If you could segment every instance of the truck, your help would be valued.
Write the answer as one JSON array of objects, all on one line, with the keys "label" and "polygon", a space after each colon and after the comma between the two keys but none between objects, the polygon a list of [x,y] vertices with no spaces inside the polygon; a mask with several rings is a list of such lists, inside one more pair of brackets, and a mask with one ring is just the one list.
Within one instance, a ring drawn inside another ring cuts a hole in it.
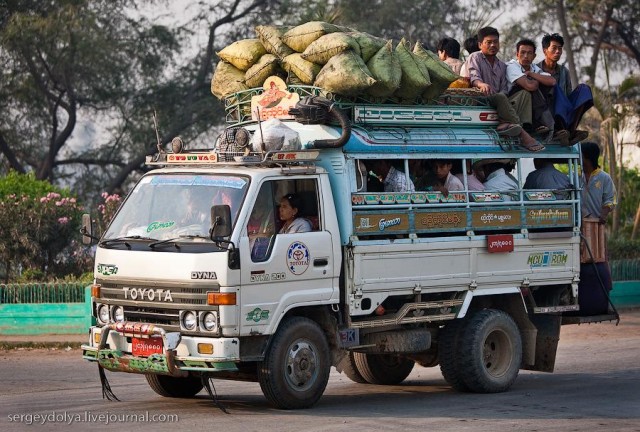
[{"label": "truck", "polygon": [[[496,133],[497,115],[483,97],[450,90],[430,105],[387,103],[359,98],[341,98],[311,86],[289,86],[276,80],[276,84],[239,93],[226,99],[227,126],[210,149],[191,150],[179,139],[146,160],[152,168],[139,179],[98,241],[95,256],[95,280],[91,288],[91,311],[96,323],[90,329],[88,343],[82,346],[83,358],[99,365],[105,395],[111,394],[104,370],[143,374],[152,390],[165,397],[194,397],[215,378],[257,381],[269,403],[280,409],[308,408],[317,403],[325,390],[332,366],[355,382],[394,386],[406,379],[415,367],[440,367],[445,380],[456,390],[483,393],[506,392],[516,379],[520,369],[553,372],[561,325],[615,319],[610,306],[597,316],[581,316],[579,297],[580,267],[580,147],[551,143],[535,157],[562,164],[573,187],[564,191],[523,189],[531,154],[516,139]],[[499,164],[519,184],[515,190],[472,190],[469,178],[483,164]],[[306,232],[279,233],[278,203],[288,194],[296,194],[303,204],[300,212],[312,228]],[[444,192],[421,184],[420,177],[432,174],[433,162],[445,160],[455,166],[465,190]],[[384,160],[413,188],[387,191],[374,168]],[[270,138],[267,125],[275,118],[287,134]],[[88,214],[83,223],[84,241],[94,237]]]}]

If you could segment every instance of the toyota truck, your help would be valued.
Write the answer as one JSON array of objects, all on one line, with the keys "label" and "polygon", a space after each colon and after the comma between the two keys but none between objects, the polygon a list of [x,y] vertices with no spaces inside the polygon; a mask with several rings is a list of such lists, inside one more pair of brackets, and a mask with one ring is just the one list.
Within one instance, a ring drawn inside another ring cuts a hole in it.
[{"label": "toyota truck", "polygon": [[[406,379],[415,367],[440,367],[445,380],[456,390],[483,393],[504,392],[512,386],[520,369],[553,372],[561,324],[611,319],[610,315],[580,318],[578,291],[580,276],[580,147],[550,143],[534,156],[562,165],[573,187],[565,191],[523,189],[532,155],[516,139],[497,134],[497,114],[482,98],[449,92],[434,105],[383,104],[356,98],[333,98],[310,86],[283,86],[276,101],[263,89],[253,89],[227,99],[227,127],[210,149],[192,150],[179,139],[146,160],[152,169],[140,178],[97,243],[91,310],[95,321],[87,344],[82,346],[83,358],[99,365],[105,391],[110,389],[104,371],[144,374],[153,391],[165,397],[193,397],[214,378],[257,381],[270,404],[281,409],[309,408],[318,402],[326,388],[332,366],[355,382],[394,386]],[[519,186],[512,190],[473,190],[468,179],[483,162],[500,163]],[[301,198],[310,231],[281,234],[277,207],[282,196],[294,193]],[[449,160],[465,188],[459,191],[441,191],[418,179],[428,175],[435,160]],[[386,160],[411,188],[390,191],[374,166]],[[275,117],[289,132],[280,141],[269,138],[267,122]],[[82,228],[87,241],[93,236],[89,217]]]}]

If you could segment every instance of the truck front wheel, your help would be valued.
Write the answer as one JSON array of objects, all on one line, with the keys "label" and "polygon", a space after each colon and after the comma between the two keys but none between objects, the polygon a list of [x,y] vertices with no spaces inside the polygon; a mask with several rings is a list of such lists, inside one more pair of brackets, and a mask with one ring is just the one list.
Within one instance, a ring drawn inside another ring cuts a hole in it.
[{"label": "truck front wheel", "polygon": [[322,395],[328,382],[331,363],[328,344],[322,329],[312,320],[302,317],[293,317],[283,322],[268,347],[265,356],[258,369],[258,379],[262,390],[265,396],[272,405],[281,409],[292,409],[307,408],[313,406]]},{"label": "truck front wheel", "polygon": [[512,318],[505,312],[493,309],[487,309],[478,312],[465,321],[460,337],[459,354],[459,373],[466,386],[470,391],[480,393],[494,393],[508,390],[517,377],[522,359],[522,340],[518,327]]},{"label": "truck front wheel", "polygon": [[361,376],[370,384],[385,385],[393,385],[398,384],[405,380],[411,372],[415,364],[413,360],[390,354],[370,354],[354,352],[354,359],[356,367]]},{"label": "truck front wheel", "polygon": [[165,397],[184,398],[189,398],[194,396],[201,391],[203,387],[201,379],[198,377],[187,377],[183,378],[152,374],[145,374],[146,379],[150,387],[158,394]]}]

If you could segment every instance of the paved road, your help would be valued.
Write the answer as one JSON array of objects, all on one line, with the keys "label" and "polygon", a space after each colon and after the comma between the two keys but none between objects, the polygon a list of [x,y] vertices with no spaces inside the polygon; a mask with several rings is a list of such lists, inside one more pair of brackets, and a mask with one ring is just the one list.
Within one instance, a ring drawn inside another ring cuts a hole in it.
[{"label": "paved road", "polygon": [[[252,431],[340,431],[361,432],[373,430],[470,431],[640,431],[640,310],[624,311],[620,327],[610,323],[563,327],[555,374],[522,371],[513,388],[507,393],[488,395],[454,393],[447,385],[437,368],[416,368],[402,386],[379,386],[355,384],[334,371],[325,394],[316,407],[301,411],[280,411],[270,408],[263,397],[258,384],[216,380],[216,391],[228,414],[221,411],[202,393],[192,400],[163,399],[152,391],[141,376],[106,372],[112,388],[123,402],[102,401],[97,366],[80,359],[80,350],[16,350],[0,352],[0,430],[74,430],[103,429],[172,431],[179,430]],[[177,417],[177,422],[160,421],[164,415]]]}]

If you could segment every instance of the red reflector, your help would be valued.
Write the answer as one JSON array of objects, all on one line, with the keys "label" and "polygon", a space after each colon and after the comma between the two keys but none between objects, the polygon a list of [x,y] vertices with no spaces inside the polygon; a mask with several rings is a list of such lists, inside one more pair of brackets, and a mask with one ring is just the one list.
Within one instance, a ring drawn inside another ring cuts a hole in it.
[{"label": "red reflector", "polygon": [[502,234],[498,235],[487,235],[487,248],[489,253],[493,253],[512,252],[514,249],[514,244],[513,235],[509,234]]},{"label": "red reflector", "polygon": [[498,121],[499,119],[498,114],[495,112],[481,112],[479,115],[479,119],[482,121]]}]

